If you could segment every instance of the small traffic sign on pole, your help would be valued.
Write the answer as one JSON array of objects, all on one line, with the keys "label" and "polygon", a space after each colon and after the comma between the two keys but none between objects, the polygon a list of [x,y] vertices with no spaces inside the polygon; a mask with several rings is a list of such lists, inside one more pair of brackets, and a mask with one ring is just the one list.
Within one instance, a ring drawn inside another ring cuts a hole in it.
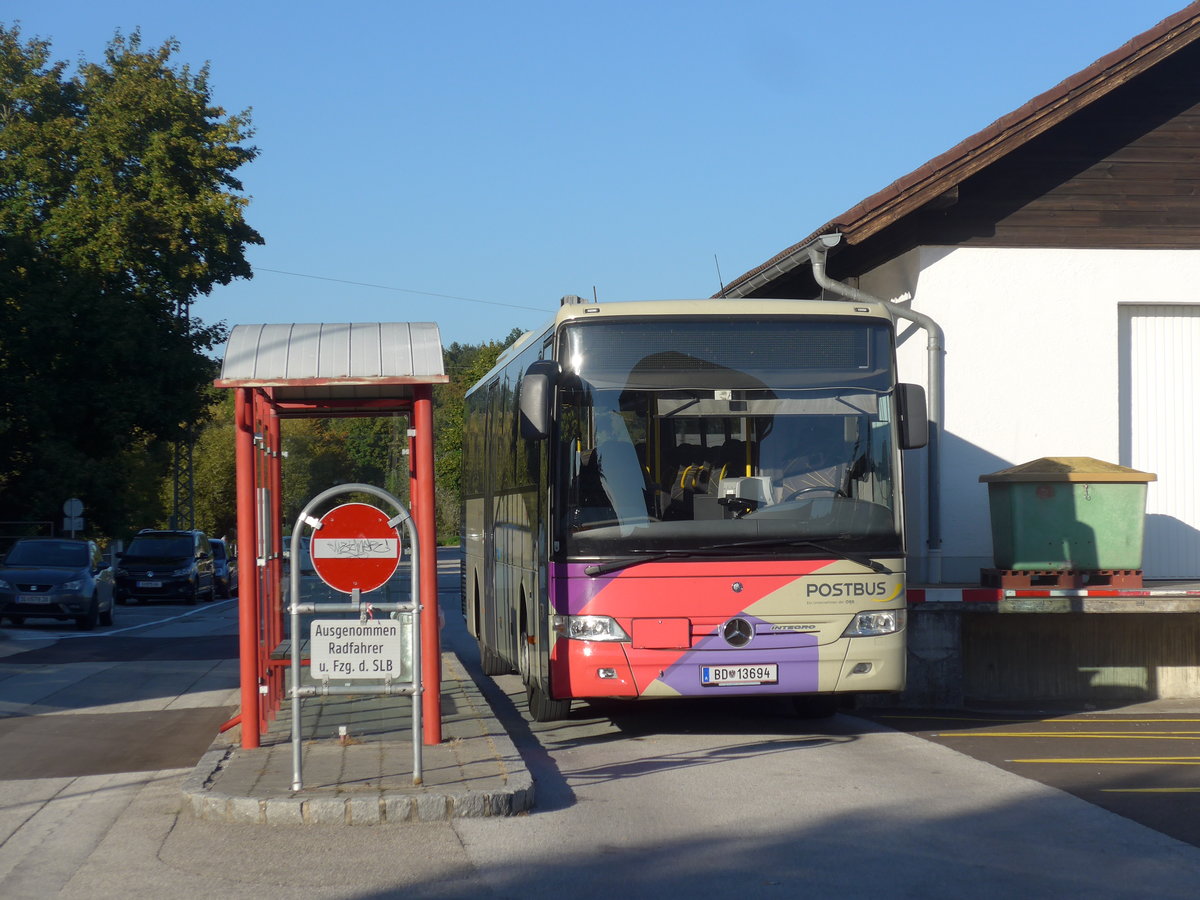
[{"label": "small traffic sign on pole", "polygon": [[392,577],[399,564],[401,544],[399,534],[387,515],[378,508],[362,503],[350,503],[336,507],[323,516],[311,539],[310,551],[313,567],[322,581],[335,590],[349,594],[356,590],[365,593],[378,589]]}]

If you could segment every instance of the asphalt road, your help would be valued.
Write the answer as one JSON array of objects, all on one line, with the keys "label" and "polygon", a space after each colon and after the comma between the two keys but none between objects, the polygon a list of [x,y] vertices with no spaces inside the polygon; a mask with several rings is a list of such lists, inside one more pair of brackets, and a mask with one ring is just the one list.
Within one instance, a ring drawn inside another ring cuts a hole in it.
[{"label": "asphalt road", "polygon": [[[229,691],[231,675],[236,675],[237,642],[226,621],[235,612],[235,602],[225,601],[201,608],[167,603],[118,608],[115,624],[84,634],[52,620],[32,620],[0,630],[0,759],[5,760],[1,774],[5,780],[76,777],[120,773],[148,772],[192,766],[209,746],[220,727],[237,711]],[[225,688],[224,697],[203,699],[205,685]]]},{"label": "asphalt road", "polygon": [[1016,774],[1046,784],[1192,845],[1200,846],[1200,703],[1193,701],[1162,701],[1116,710],[1045,715],[993,714],[974,712],[882,712],[868,715],[871,720],[915,735]]},{"label": "asphalt road", "polygon": [[[805,722],[767,701],[715,703],[576,704],[569,719],[552,724],[529,721],[518,677],[483,679],[483,692],[506,726],[537,784],[537,806],[526,816],[363,828],[253,826],[195,820],[181,808],[181,782],[192,770],[180,755],[154,756],[154,745],[178,738],[177,751],[200,753],[203,727],[185,724],[223,717],[237,698],[237,666],[228,642],[237,629],[233,604],[129,609],[115,627],[84,637],[31,624],[0,634],[0,723],[13,728],[51,728],[50,724],[11,725],[11,719],[81,720],[53,737],[82,757],[90,755],[91,736],[126,733],[128,770],[83,774],[88,764],[59,753],[60,775],[45,774],[38,759],[20,761],[35,778],[0,774],[0,897],[19,898],[281,898],[543,898],[780,897],[1061,898],[1195,897],[1200,877],[1200,850],[1006,766],[1044,753],[1001,754],[1008,762],[974,758],[972,747],[1011,738],[972,738],[979,724],[963,722],[950,739],[943,720],[926,738],[846,714],[822,723]],[[458,573],[445,570],[446,643],[478,671],[453,595]],[[53,756],[35,741],[21,752]],[[151,737],[148,722],[173,723]],[[992,721],[987,728],[1012,729],[1013,722]]]}]

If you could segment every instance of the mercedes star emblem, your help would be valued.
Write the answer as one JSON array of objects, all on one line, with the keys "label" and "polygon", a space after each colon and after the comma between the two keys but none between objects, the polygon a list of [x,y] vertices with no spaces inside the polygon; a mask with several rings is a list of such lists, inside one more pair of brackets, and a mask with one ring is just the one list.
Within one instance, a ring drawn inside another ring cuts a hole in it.
[{"label": "mercedes star emblem", "polygon": [[746,619],[738,617],[728,620],[722,628],[722,635],[728,644],[735,647],[742,647],[746,645],[753,639],[755,632],[753,624]]}]

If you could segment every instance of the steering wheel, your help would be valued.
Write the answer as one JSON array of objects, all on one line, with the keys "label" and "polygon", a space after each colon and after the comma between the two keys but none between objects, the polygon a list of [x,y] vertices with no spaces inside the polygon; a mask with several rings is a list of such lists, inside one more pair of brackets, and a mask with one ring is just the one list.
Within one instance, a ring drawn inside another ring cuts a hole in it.
[{"label": "steering wheel", "polygon": [[779,502],[785,503],[795,500],[805,494],[815,492],[822,492],[831,494],[833,496],[850,497],[842,488],[834,486],[829,486],[819,485],[800,488],[792,492]]}]

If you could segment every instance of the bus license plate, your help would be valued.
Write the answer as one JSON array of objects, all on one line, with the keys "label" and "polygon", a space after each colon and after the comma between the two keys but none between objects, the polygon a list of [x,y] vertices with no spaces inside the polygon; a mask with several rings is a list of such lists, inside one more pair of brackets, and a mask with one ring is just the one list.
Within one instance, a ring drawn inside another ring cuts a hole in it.
[{"label": "bus license plate", "polygon": [[18,602],[25,604],[40,605],[50,605],[52,601],[51,596],[39,595],[19,595]]},{"label": "bus license plate", "polygon": [[732,685],[775,684],[778,679],[778,664],[757,664],[751,665],[700,666],[700,680],[702,685]]}]

